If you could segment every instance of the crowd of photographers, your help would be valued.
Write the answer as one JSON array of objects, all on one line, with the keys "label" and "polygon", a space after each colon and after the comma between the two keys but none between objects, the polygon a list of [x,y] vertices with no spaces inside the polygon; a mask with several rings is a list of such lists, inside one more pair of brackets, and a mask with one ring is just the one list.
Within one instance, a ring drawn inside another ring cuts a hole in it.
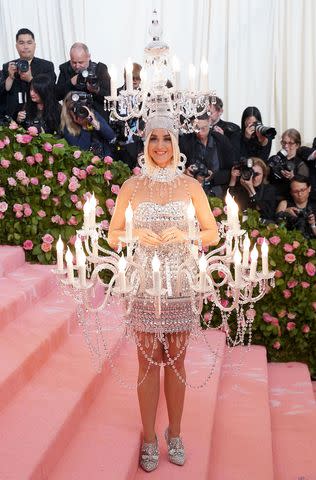
[{"label": "crowd of photographers", "polygon": [[[291,127],[281,134],[281,144],[276,155],[270,156],[271,146],[276,134],[275,128],[263,125],[260,111],[255,107],[247,107],[243,112],[240,126],[221,119],[224,104],[219,97],[210,97],[209,111],[195,122],[195,133],[179,135],[180,150],[187,156],[187,174],[195,177],[202,185],[208,195],[224,198],[229,187],[242,211],[252,208],[258,210],[263,222],[286,222],[288,228],[298,229],[307,237],[312,238],[316,236],[315,216],[316,212],[316,137],[311,148],[302,146],[300,133]],[[0,125],[10,124],[12,120],[24,127],[36,126],[38,130],[64,137],[71,145],[75,145],[84,150],[90,150],[100,156],[110,155],[127,163],[131,169],[137,165],[137,159],[143,148],[143,143],[139,133],[144,128],[141,121],[130,120],[127,125],[112,118],[104,108],[104,97],[110,95],[110,79],[106,64],[91,61],[89,50],[85,44],[77,42],[71,47],[68,61],[59,66],[58,79],[52,62],[35,57],[36,45],[34,35],[29,29],[20,29],[16,35],[16,47],[19,57],[4,64],[0,76]],[[133,63],[133,89],[140,88],[141,65]],[[119,112],[122,117],[125,112]]]}]

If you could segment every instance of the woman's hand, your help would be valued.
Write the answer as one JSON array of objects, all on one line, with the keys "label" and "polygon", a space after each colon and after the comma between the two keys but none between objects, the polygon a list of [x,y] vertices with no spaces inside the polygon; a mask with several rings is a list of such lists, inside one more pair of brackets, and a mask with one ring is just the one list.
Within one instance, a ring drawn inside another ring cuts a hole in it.
[{"label": "woman's hand", "polygon": [[26,117],[26,111],[24,110],[20,111],[19,111],[17,115],[17,121],[18,123],[22,123],[25,119]]},{"label": "woman's hand", "polygon": [[187,237],[186,233],[179,229],[175,227],[171,227],[161,232],[161,243],[165,244],[176,243],[180,243],[184,242]]},{"label": "woman's hand", "polygon": [[281,170],[281,172],[282,176],[288,180],[290,180],[294,177],[294,173],[293,171]]},{"label": "woman's hand", "polygon": [[161,236],[157,234],[153,231],[149,229],[143,228],[145,229],[137,229],[133,231],[133,236],[137,237],[140,244],[147,246],[154,246],[161,245],[162,241]]},{"label": "woman's hand", "polygon": [[246,138],[249,139],[254,136],[255,131],[255,127],[253,123],[252,123],[245,128],[245,133],[244,133]]},{"label": "woman's hand", "polygon": [[240,176],[241,174],[240,168],[237,166],[233,166],[231,170],[231,175],[230,179],[229,186],[235,186],[237,182],[237,180]]},{"label": "woman's hand", "polygon": [[249,195],[255,195],[256,193],[256,192],[253,185],[252,177],[248,180],[245,179],[241,177],[240,179],[240,183],[247,191]]}]

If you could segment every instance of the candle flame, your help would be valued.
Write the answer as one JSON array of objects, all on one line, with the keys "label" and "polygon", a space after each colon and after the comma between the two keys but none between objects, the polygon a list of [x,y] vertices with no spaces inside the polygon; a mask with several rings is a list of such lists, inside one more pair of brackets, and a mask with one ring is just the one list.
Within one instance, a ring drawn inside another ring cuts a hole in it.
[{"label": "candle flame", "polygon": [[70,247],[67,247],[67,251],[65,257],[67,264],[69,263],[72,264],[73,262],[73,256],[69,248]]},{"label": "candle flame", "polygon": [[59,252],[63,252],[64,248],[64,245],[62,239],[61,241],[61,237],[59,234],[59,238],[56,244],[56,250]]},{"label": "candle flame", "polygon": [[258,249],[257,251],[256,244],[253,248],[253,249],[250,256],[251,256],[251,260],[252,260],[256,261],[258,258]]}]

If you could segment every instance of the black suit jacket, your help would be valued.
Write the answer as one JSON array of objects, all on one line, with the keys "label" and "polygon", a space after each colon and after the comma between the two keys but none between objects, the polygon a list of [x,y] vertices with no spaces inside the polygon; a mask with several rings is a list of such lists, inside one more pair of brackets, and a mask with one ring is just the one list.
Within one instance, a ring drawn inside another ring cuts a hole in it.
[{"label": "black suit jacket", "polygon": [[[96,64],[96,75],[98,79],[98,84],[100,88],[97,94],[92,92],[93,100],[93,108],[106,119],[109,117],[104,110],[104,96],[110,96],[110,78],[106,64],[100,62]],[[70,91],[80,90],[89,93],[85,85],[78,85],[74,86],[71,82],[71,78],[78,74],[72,68],[70,60],[59,66],[59,74],[56,86],[56,94],[58,100],[63,100]],[[88,63],[91,65],[91,61]]]},{"label": "black suit jacket", "polygon": [[[30,83],[20,79],[19,73],[15,73],[15,77],[10,91],[6,91],[5,86],[5,82],[8,76],[8,69],[9,61],[3,65],[3,69],[0,81],[0,96],[5,103],[5,108],[4,106],[5,113],[15,119],[17,114],[21,110],[21,106],[19,103],[19,92],[21,92],[23,96],[23,100],[29,96]],[[56,79],[56,75],[54,71],[54,66],[52,62],[40,58],[34,57],[31,62],[30,66],[32,75],[34,77],[39,74],[45,74],[51,77],[52,83],[55,83]]]}]

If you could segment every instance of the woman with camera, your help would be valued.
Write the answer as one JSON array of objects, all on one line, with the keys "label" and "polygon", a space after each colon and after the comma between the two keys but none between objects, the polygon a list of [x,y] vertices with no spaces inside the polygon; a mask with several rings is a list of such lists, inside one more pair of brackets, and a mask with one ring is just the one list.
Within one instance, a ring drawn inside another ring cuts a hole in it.
[{"label": "woman with camera", "polygon": [[309,170],[305,162],[296,154],[301,144],[301,135],[296,129],[291,128],[284,131],[281,138],[281,143],[282,149],[275,155],[269,158],[268,163],[270,167],[270,173],[269,180],[271,184],[275,185],[277,192],[277,197],[278,201],[289,197],[290,191],[290,181],[297,175],[302,175],[309,178]]},{"label": "woman with camera", "polygon": [[253,157],[258,157],[267,162],[270,153],[272,141],[276,134],[275,128],[265,127],[262,124],[262,119],[261,114],[258,108],[254,106],[248,106],[243,112],[241,122],[241,131],[235,132],[231,137],[231,142],[237,154],[237,158],[246,157],[246,158]]},{"label": "woman with camera", "polygon": [[110,143],[115,139],[115,133],[101,115],[92,109],[92,101],[90,101],[90,95],[83,92],[69,92],[64,99],[61,116],[61,129],[65,138],[70,145],[78,146],[81,150],[91,150],[96,155],[103,157],[108,155],[112,155],[112,148]]},{"label": "woman with camera", "polygon": [[59,132],[60,116],[61,108],[58,102],[55,98],[54,87],[51,77],[45,74],[38,74],[31,81],[29,98],[25,105],[17,114],[17,123],[21,124],[24,128],[35,126],[39,133],[48,133],[55,134]]},{"label": "woman with camera", "polygon": [[241,161],[239,165],[235,165],[231,171],[231,176],[229,184],[229,188],[230,194],[234,196],[239,208],[243,211],[249,209],[255,209],[259,212],[261,217],[266,220],[273,220],[274,218],[277,204],[275,190],[273,186],[266,183],[268,172],[268,168],[262,159],[253,157]]}]

